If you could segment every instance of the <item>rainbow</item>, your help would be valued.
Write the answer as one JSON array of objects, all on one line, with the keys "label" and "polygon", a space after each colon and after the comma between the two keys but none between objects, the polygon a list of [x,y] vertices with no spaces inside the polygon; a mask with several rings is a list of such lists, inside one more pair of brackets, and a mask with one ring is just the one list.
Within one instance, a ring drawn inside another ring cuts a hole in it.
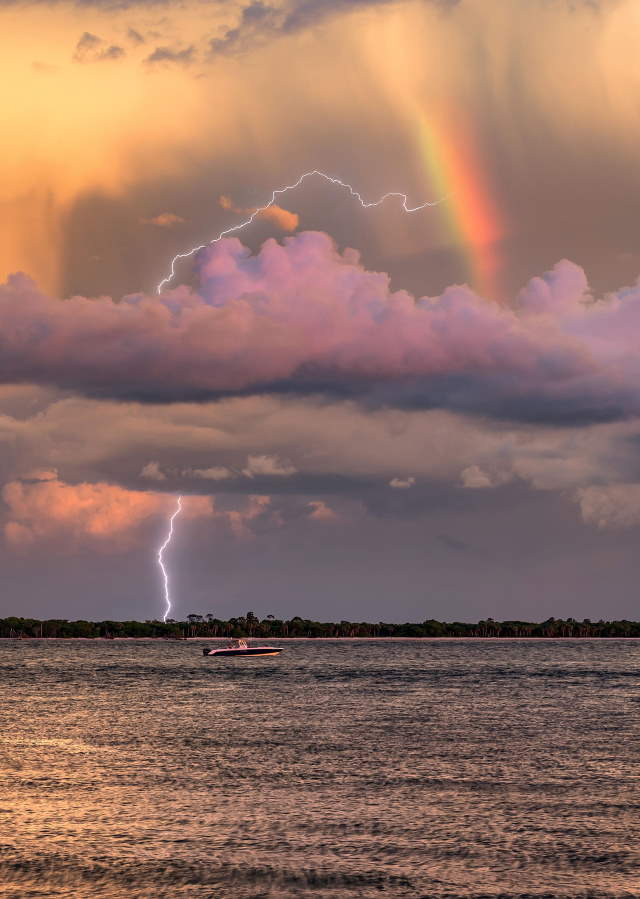
[{"label": "rainbow", "polygon": [[485,172],[469,138],[449,121],[441,117],[421,115],[419,119],[419,137],[420,149],[426,164],[429,181],[439,195],[448,194],[449,201],[442,208],[450,238],[465,256],[469,284],[484,296],[496,299],[499,292],[497,277],[501,266],[496,246],[504,230],[500,214],[490,195]]}]

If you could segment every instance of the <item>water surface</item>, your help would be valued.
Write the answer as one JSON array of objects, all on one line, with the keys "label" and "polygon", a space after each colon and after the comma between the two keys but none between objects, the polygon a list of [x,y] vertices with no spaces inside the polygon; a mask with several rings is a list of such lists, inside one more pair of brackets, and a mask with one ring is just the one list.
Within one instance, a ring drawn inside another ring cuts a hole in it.
[{"label": "water surface", "polygon": [[279,897],[541,897],[640,897],[640,748],[637,723],[640,710],[640,640],[443,640],[273,641],[286,649],[279,658],[225,659],[203,658],[198,641],[0,641],[0,897]]}]

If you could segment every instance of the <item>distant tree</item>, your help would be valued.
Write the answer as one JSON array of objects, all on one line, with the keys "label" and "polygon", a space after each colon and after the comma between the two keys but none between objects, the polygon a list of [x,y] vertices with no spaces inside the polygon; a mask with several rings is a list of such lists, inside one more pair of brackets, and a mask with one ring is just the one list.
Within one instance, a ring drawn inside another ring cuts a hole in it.
[{"label": "distant tree", "polygon": [[198,630],[197,625],[203,622],[203,616],[200,614],[192,613],[187,616],[187,620],[189,624],[189,632],[192,637],[196,636]]}]

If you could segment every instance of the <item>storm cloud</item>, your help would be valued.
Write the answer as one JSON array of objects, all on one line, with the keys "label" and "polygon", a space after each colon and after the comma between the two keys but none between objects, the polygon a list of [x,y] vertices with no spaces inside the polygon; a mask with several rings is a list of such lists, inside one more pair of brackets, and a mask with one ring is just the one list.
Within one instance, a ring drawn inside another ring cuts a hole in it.
[{"label": "storm cloud", "polygon": [[92,299],[78,296],[62,301],[45,297],[27,277],[16,274],[0,291],[3,332],[0,345],[0,377],[3,383],[30,383],[54,385],[88,395],[155,402],[199,401],[237,395],[291,393],[355,399],[370,407],[443,408],[520,420],[574,423],[622,418],[639,412],[638,377],[640,373],[634,336],[640,323],[640,286],[624,289],[598,302],[591,296],[583,269],[565,259],[543,276],[532,279],[508,307],[484,299],[465,286],[452,286],[437,297],[416,299],[406,291],[391,291],[388,275],[365,270],[353,249],[340,253],[326,234],[308,231],[280,242],[269,239],[255,256],[236,239],[223,240],[201,252],[198,262],[199,289],[179,287],[162,296],[130,295],[119,302],[103,297]]}]

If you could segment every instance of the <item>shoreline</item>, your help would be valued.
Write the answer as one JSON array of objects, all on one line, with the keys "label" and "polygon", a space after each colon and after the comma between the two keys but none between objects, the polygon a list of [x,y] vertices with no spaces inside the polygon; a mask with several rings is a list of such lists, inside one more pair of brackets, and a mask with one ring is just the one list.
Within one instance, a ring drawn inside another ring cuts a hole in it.
[{"label": "shoreline", "polygon": [[[640,637],[619,635],[609,636],[540,636],[435,636],[413,637],[392,636],[362,637],[246,637],[242,638],[254,641],[267,639],[273,642],[415,642],[492,642],[496,643],[511,642],[582,642],[607,640],[614,641],[640,641]],[[77,636],[59,637],[36,637],[32,636],[14,637],[0,637],[0,642],[21,642],[52,641],[67,642],[71,641],[92,643],[135,642],[183,643],[200,642],[225,642],[237,638],[196,636],[173,639],[161,636],[155,637],[106,637],[102,636],[90,637]]]}]

